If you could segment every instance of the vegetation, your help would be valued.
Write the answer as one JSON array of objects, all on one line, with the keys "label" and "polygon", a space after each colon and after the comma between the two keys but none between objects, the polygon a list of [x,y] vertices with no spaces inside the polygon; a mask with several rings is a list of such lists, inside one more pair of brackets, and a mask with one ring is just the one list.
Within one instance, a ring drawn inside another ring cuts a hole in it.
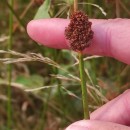
[{"label": "vegetation", "polygon": [[[23,130],[23,128],[26,130],[62,130],[69,124],[77,120],[83,119],[80,82],[78,68],[79,61],[75,52],[64,50],[57,50],[41,46],[36,43],[29,38],[26,32],[26,26],[29,21],[33,19],[58,17],[61,18],[67,18],[69,13],[73,6],[73,0],[16,0],[11,2],[11,0],[1,0],[0,9],[1,9],[0,14],[0,130]],[[91,112],[129,88],[130,84],[129,85],[130,78],[129,74],[130,70],[129,66],[111,58],[98,56],[92,56],[88,55],[84,60],[85,71],[87,75],[87,83],[89,103],[89,108]],[[90,18],[102,19],[115,18],[119,17],[124,18],[130,18],[130,9],[129,11],[130,4],[129,0],[89,0],[79,0],[79,9],[82,10],[88,14]]]}]

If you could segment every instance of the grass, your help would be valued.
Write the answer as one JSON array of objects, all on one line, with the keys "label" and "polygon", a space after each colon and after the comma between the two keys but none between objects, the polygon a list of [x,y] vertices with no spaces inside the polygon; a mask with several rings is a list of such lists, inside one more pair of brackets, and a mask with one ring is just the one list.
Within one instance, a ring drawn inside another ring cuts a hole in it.
[{"label": "grass", "polygon": [[88,99],[88,92],[86,90],[86,80],[85,76],[86,78],[84,66],[83,56],[80,52],[78,55],[79,55],[79,63],[80,77],[81,83],[82,97],[83,107],[84,115],[84,119],[90,119],[89,111],[88,104],[89,104]]},{"label": "grass", "polygon": [[[39,6],[37,3],[30,3],[29,0],[25,2],[18,0],[14,1],[14,13],[4,2],[1,2],[0,8],[4,10],[5,13],[0,12],[0,22],[1,26],[0,35],[0,50],[5,50],[5,48],[8,48],[8,38],[9,34],[8,27],[9,27],[8,18],[9,14],[13,14],[14,18],[13,23],[13,41],[11,46],[13,51],[0,51],[0,116],[0,129],[6,129],[8,123],[8,129],[12,124],[12,129],[17,129],[22,130],[24,125],[24,130],[38,130],[42,129],[43,120],[44,122],[44,130],[52,130],[63,129],[69,124],[75,121],[83,118],[82,115],[81,93],[80,88],[79,72],[77,70],[79,62],[77,54],[64,50],[60,51],[60,54],[54,50],[42,46],[38,46],[27,36],[26,32],[23,28],[23,26],[18,23],[23,23],[24,27],[34,16]],[[130,76],[129,78],[130,67],[122,63],[111,58],[102,57],[96,56],[89,56],[86,58],[84,58],[85,62],[84,64],[85,68],[87,84],[88,88],[88,98],[91,103],[89,106],[91,112],[129,88],[129,84]],[[91,0],[87,1],[93,4],[95,4],[104,9],[108,16],[105,17],[100,10],[96,7],[92,5],[83,4],[83,2],[87,2],[82,0],[79,5],[79,9],[89,10],[90,18],[113,18],[119,17],[126,18],[130,18],[130,13],[128,0],[120,1],[121,0],[111,1],[103,1]],[[68,5],[64,11],[63,7],[67,5],[66,1],[56,0],[52,3],[49,14],[50,13],[52,17],[57,15],[63,18],[67,17]],[[10,78],[8,78],[6,68],[7,68],[6,64],[11,63],[13,62],[12,79],[10,83],[12,95],[9,99],[7,93],[8,87],[8,83]],[[60,88],[63,98],[59,97],[59,93],[57,88]],[[6,107],[8,103],[8,112],[7,114]],[[12,28],[12,21],[9,26]],[[9,55],[11,55],[11,59],[9,59]],[[60,102],[64,99],[64,103]],[[11,107],[10,100],[12,105],[12,109]],[[11,114],[11,108],[13,113]],[[22,13],[24,16],[21,17]],[[6,37],[5,39],[2,37]]]},{"label": "grass", "polygon": [[[11,99],[12,95],[11,97],[12,94],[11,89],[12,75],[12,65],[10,65],[12,64],[8,65],[8,90],[7,95],[8,95],[7,110],[7,126],[8,130],[12,128],[12,106],[11,102],[12,98]],[[7,46],[8,50],[10,50],[12,49],[13,39],[13,14],[14,13],[10,12],[9,19],[9,39],[8,48]],[[13,8],[14,2],[15,1],[11,0],[10,1],[9,5]],[[8,56],[11,57],[11,55]]]}]

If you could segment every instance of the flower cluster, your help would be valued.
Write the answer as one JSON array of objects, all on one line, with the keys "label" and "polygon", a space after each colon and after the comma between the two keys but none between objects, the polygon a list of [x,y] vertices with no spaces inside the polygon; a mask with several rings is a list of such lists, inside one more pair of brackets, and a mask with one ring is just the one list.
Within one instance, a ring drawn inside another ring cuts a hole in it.
[{"label": "flower cluster", "polygon": [[82,51],[87,47],[90,45],[90,41],[93,37],[93,33],[94,34],[92,30],[91,31],[91,27],[92,23],[88,21],[88,16],[84,13],[80,11],[75,11],[77,12],[74,12],[70,18],[70,24],[69,24],[67,28],[66,26],[65,32],[65,36],[66,38],[69,42],[71,49],[75,51]]}]

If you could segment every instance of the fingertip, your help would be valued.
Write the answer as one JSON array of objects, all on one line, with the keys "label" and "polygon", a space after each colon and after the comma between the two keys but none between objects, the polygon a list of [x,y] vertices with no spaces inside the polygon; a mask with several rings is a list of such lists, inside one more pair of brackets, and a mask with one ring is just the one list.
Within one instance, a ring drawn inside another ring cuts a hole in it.
[{"label": "fingertip", "polygon": [[72,124],[70,126],[65,129],[68,130],[130,130],[128,126],[121,125],[116,123],[109,122],[94,120],[96,121],[92,120],[81,120],[83,121],[79,121]]},{"label": "fingertip", "polygon": [[34,30],[33,32],[34,28],[34,24],[35,26],[34,21],[35,20],[31,20],[27,25],[27,32],[31,39],[32,38],[33,40],[34,34]]},{"label": "fingertip", "polygon": [[83,121],[78,121],[72,124],[65,129],[66,130],[89,130],[87,121],[85,120],[81,120]]},{"label": "fingertip", "polygon": [[30,37],[37,42],[48,47],[60,49],[67,49],[68,47],[64,34],[65,27],[67,26],[69,21],[64,19],[58,19],[54,18],[52,19],[48,19],[34,20],[30,21],[27,26],[27,32]]},{"label": "fingertip", "polygon": [[90,130],[89,127],[89,122],[86,120],[80,120],[82,121],[78,121],[72,124],[65,129],[66,130]]},{"label": "fingertip", "polygon": [[[45,21],[44,23],[44,21],[42,22],[41,18],[40,20],[31,20],[27,25],[27,32],[30,37],[30,38],[39,43],[44,45],[44,36],[43,38],[44,34],[45,29],[46,30],[44,26]],[[41,24],[43,23],[43,25]]]}]

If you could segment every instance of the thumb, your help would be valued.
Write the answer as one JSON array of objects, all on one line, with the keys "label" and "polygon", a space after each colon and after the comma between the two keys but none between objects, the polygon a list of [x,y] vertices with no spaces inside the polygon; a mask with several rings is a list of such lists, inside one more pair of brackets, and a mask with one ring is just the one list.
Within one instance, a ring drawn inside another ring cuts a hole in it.
[{"label": "thumb", "polygon": [[99,121],[89,120],[81,120],[83,121],[79,121],[72,124],[68,127],[67,126],[66,130],[130,130],[130,127],[114,123],[108,122]]}]

